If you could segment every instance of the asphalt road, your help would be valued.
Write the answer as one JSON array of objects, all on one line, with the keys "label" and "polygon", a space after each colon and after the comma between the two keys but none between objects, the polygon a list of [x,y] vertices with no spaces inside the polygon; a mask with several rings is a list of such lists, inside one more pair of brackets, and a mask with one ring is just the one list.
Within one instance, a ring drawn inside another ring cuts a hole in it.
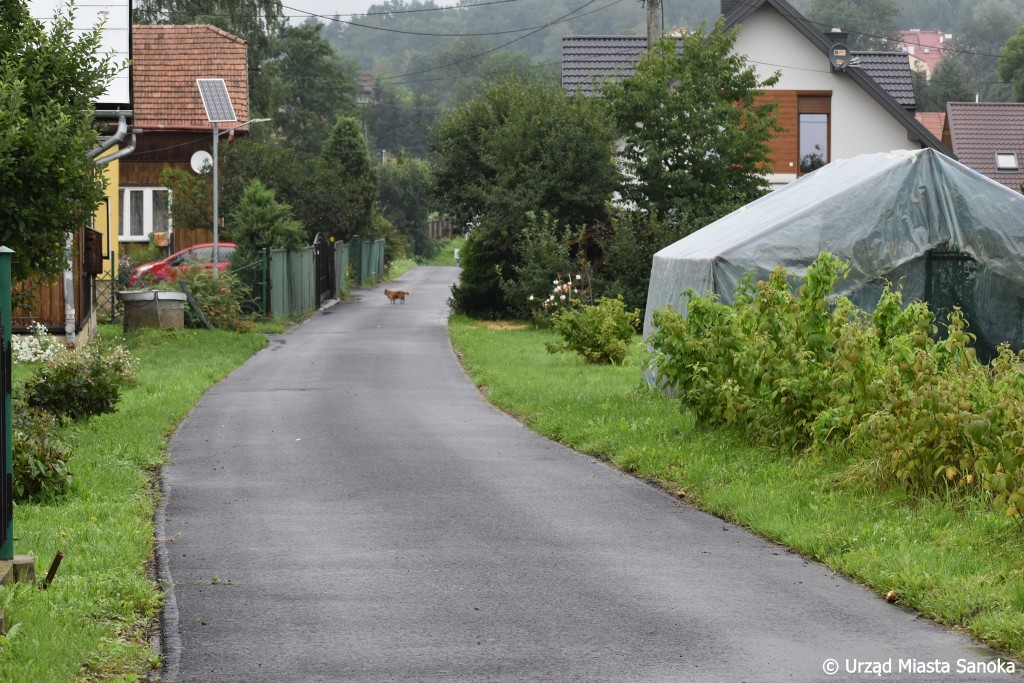
[{"label": "asphalt road", "polygon": [[559,681],[821,681],[826,680],[999,681],[1005,673],[959,673],[997,655],[884,600],[820,567],[585,456],[538,437],[483,401],[454,356],[446,335],[447,300],[455,268],[417,268],[389,287],[412,290],[405,304],[390,304],[379,287],[329,308],[282,336],[211,390],[173,436],[158,529],[164,577],[169,581],[164,623],[165,681]]}]

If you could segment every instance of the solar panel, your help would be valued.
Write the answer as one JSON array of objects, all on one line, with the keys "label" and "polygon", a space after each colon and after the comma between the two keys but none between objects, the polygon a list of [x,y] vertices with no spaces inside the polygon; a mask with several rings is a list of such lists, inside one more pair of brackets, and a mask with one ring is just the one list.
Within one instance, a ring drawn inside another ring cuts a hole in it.
[{"label": "solar panel", "polygon": [[233,122],[237,120],[224,79],[197,79],[197,84],[210,123]]}]

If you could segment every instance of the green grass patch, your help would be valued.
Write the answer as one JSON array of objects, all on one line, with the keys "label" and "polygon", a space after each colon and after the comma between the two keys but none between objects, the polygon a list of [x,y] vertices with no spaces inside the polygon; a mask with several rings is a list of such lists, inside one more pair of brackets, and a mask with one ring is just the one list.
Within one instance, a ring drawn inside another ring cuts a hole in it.
[{"label": "green grass patch", "polygon": [[455,237],[457,238],[437,240],[436,249],[434,256],[428,259],[422,258],[417,258],[417,265],[448,266],[453,267],[457,265],[454,254],[456,249],[462,250],[465,247],[466,237]]},{"label": "green grass patch", "polygon": [[752,447],[728,432],[699,429],[677,401],[647,389],[641,381],[639,349],[621,366],[589,366],[577,355],[548,353],[544,344],[556,340],[555,333],[522,325],[485,323],[454,316],[449,324],[452,341],[472,379],[495,405],[522,419],[531,429],[582,452],[605,459],[624,470],[654,482],[699,507],[813,558],[884,595],[894,590],[898,601],[947,626],[960,629],[1018,658],[1024,657],[1024,536],[1018,523],[990,510],[985,501],[913,496],[896,487],[879,487],[873,479],[858,474],[864,463],[785,455],[772,450]]},{"label": "green grass patch", "polygon": [[[149,640],[161,606],[161,596],[151,572],[154,548],[153,517],[157,495],[155,475],[163,460],[168,436],[207,389],[265,345],[264,335],[202,330],[166,331],[143,329],[126,336],[125,345],[139,361],[138,386],[125,389],[117,412],[65,427],[62,436],[76,448],[70,466],[75,478],[70,493],[58,502],[44,505],[18,505],[14,510],[15,554],[35,556],[39,578],[43,578],[57,550],[66,553],[53,584],[46,591],[25,585],[0,587],[0,609],[5,611],[9,633],[0,639],[0,681],[141,680],[156,662]],[[15,365],[15,383],[24,380],[31,367]],[[119,336],[118,326],[100,326],[103,338]]]}]

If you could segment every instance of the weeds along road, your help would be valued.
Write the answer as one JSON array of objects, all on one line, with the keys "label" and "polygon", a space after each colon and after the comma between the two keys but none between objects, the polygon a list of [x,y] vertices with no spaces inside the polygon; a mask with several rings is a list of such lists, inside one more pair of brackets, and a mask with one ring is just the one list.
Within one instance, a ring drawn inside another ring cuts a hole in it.
[{"label": "weeds along road", "polygon": [[[158,522],[165,576],[171,578],[163,637],[166,659],[163,681],[474,681],[639,681],[1002,680],[1006,675],[960,675],[957,663],[991,660],[996,655],[890,604],[824,569],[582,455],[539,437],[484,402],[452,353],[446,333],[447,299],[456,268],[417,268],[388,288],[412,291],[405,304],[388,302],[382,288],[356,291],[353,300],[331,307],[282,336],[209,392],[173,437],[164,479],[166,494]],[[937,665],[935,675],[899,675],[900,666]],[[875,666],[882,675],[847,670]]]}]

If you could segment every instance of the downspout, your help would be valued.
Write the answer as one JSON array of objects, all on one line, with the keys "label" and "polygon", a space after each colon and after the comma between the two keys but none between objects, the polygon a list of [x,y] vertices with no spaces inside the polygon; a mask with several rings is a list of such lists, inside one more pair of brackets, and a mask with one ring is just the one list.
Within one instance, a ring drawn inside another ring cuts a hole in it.
[{"label": "downspout", "polygon": [[[74,233],[67,237],[65,247],[65,268],[63,274],[63,284],[65,304],[65,339],[68,347],[74,348],[76,343],[76,312],[74,296]],[[135,146],[135,130],[132,131],[132,140],[127,149],[96,160],[98,155],[124,140],[128,130],[126,115],[122,114],[118,116],[118,130],[97,147],[90,149],[87,153],[87,157],[94,160],[97,165],[103,165],[134,150]]]}]

